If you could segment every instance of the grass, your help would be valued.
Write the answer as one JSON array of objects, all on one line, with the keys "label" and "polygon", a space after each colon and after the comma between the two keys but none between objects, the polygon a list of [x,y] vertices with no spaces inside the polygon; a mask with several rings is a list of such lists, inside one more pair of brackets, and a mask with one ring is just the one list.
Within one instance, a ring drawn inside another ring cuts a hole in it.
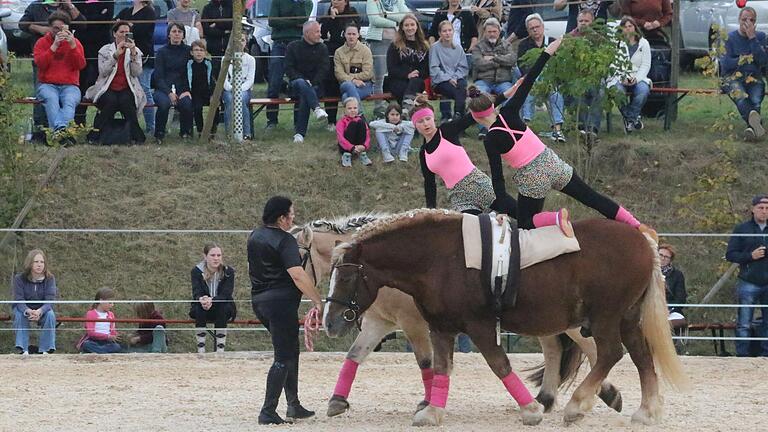
[{"label": "grass", "polygon": [[[422,179],[417,158],[384,166],[378,151],[373,151],[374,166],[365,168],[354,161],[352,169],[341,169],[334,135],[312,120],[305,144],[294,146],[290,111],[280,111],[280,128],[264,134],[264,115],[257,118],[254,142],[239,144],[226,142],[221,133],[213,144],[202,145],[176,140],[178,124],[169,125],[169,138],[163,146],[107,147],[80,145],[71,149],[52,184],[40,193],[25,227],[116,228],[250,229],[258,226],[264,201],[275,193],[293,197],[297,208],[297,221],[374,210],[394,212],[424,206]],[[705,201],[683,207],[678,200],[702,189],[694,178],[717,167],[721,160],[721,141],[733,146],[738,179],[726,192],[738,212],[745,209],[751,195],[763,191],[768,178],[765,159],[757,156],[765,143],[744,143],[735,136],[742,126],[737,118],[729,122],[733,131],[711,128],[735,108],[725,96],[689,96],[680,103],[680,116],[671,131],[663,131],[661,120],[647,120],[644,132],[625,137],[617,114],[613,116],[613,132],[603,135],[595,150],[592,172],[588,173],[593,186],[629,208],[642,220],[665,232],[695,232],[701,219]],[[1,256],[0,277],[8,281],[28,250],[36,246],[46,250],[63,299],[91,299],[98,288],[107,285],[117,290],[120,299],[136,299],[143,295],[158,299],[189,299],[189,271],[200,260],[203,243],[214,240],[222,244],[226,260],[237,269],[236,290],[240,318],[251,318],[245,249],[247,234],[119,234],[25,233]],[[669,238],[678,248],[677,264],[686,274],[690,303],[699,301],[724,271],[725,238]],[[229,343],[233,349],[268,349],[268,340],[263,332],[232,332]],[[546,207],[569,206],[576,218],[600,216],[559,193],[551,193]],[[480,169],[489,172],[483,148],[472,130],[463,143]],[[689,309],[691,321],[732,320],[736,311]],[[80,333],[79,326],[68,324],[59,333],[59,348],[71,352]],[[190,332],[173,332],[172,351],[189,351],[194,349]],[[29,157],[37,159],[42,172],[54,154],[49,148],[28,147]],[[552,146],[561,157],[574,162],[578,151],[571,132],[569,143]],[[315,345],[322,350],[346,350],[352,338],[334,342],[323,337]],[[685,75],[681,87],[712,87],[715,82],[695,75]],[[161,306],[167,317],[187,317],[187,303]],[[13,71],[31,95],[27,67],[20,59]],[[63,305],[57,309],[61,315],[83,315],[86,305]],[[0,350],[9,351],[12,346],[12,332],[0,331]],[[732,303],[732,283],[714,298],[714,302]],[[517,350],[538,350],[534,341],[524,337]],[[539,113],[533,127],[538,131],[546,131],[545,114]],[[134,316],[129,305],[117,305],[117,317]],[[710,352],[708,343],[693,344],[692,352]],[[444,187],[438,187],[439,205],[448,205]],[[387,349],[401,349],[401,341],[387,343]],[[254,90],[254,96],[265,93],[262,84]],[[681,207],[691,210],[682,217]]]}]

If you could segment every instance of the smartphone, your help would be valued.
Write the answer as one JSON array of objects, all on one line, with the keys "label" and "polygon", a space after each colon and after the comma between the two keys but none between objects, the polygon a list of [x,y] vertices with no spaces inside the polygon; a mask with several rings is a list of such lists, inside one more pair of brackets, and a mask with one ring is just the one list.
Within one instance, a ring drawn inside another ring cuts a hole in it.
[{"label": "smartphone", "polygon": [[125,40],[128,41],[133,41],[134,37],[132,32],[127,32],[125,35]]},{"label": "smartphone", "polygon": [[69,25],[65,24],[63,24],[62,27],[62,31],[69,31]]}]

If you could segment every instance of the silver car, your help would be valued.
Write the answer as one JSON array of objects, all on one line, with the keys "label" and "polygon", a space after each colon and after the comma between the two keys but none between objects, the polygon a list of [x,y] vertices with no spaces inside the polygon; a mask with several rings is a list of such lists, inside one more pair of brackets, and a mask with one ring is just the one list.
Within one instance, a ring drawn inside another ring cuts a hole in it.
[{"label": "silver car", "polygon": [[[8,48],[8,41],[5,33],[0,26],[0,54],[3,64],[2,66],[7,69],[9,65]],[[0,8],[0,19],[8,18],[11,14],[11,11],[6,8]]]},{"label": "silver car", "polygon": [[[687,55],[705,55],[712,46],[712,41],[719,29],[729,33],[739,28],[738,16],[740,11],[733,0],[726,1],[682,0],[680,7],[680,20],[682,39],[682,48]],[[757,30],[768,33],[768,0],[749,0],[747,5],[755,9],[757,13]]]}]

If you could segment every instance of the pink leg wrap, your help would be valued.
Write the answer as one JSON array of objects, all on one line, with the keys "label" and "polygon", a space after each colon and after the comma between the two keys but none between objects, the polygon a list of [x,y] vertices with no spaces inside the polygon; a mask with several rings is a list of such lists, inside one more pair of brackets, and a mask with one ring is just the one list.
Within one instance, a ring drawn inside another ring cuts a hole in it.
[{"label": "pink leg wrap", "polygon": [[534,400],[531,394],[519,378],[514,372],[510,372],[507,376],[502,379],[502,382],[510,394],[517,402],[521,406],[527,405]]},{"label": "pink leg wrap", "polygon": [[435,374],[432,383],[431,397],[430,400],[430,405],[441,408],[445,408],[449,391],[450,377],[446,375]]},{"label": "pink leg wrap", "polygon": [[534,215],[532,219],[533,219],[533,225],[537,228],[548,226],[552,226],[557,225],[558,212],[541,212]]},{"label": "pink leg wrap", "polygon": [[433,368],[426,368],[421,370],[422,379],[424,387],[424,400],[428,402],[430,401],[431,394],[434,375]]},{"label": "pink leg wrap", "polygon": [[340,396],[346,399],[348,398],[359,364],[349,359],[345,359],[342,367],[339,373],[339,376],[333,394],[335,396]]},{"label": "pink leg wrap", "polygon": [[641,224],[632,214],[623,207],[619,207],[619,209],[615,217],[615,220],[625,223],[637,229]]}]

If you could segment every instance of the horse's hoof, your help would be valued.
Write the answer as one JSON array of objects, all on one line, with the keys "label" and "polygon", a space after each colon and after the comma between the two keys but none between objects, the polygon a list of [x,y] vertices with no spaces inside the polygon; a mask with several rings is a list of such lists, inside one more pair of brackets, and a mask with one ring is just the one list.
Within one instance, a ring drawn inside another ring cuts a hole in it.
[{"label": "horse's hoof", "polygon": [[649,426],[655,425],[659,423],[661,419],[661,414],[657,413],[655,414],[643,408],[640,408],[633,414],[632,419],[632,423],[640,424],[644,425]]},{"label": "horse's hoof", "polygon": [[416,412],[418,412],[424,409],[428,406],[429,406],[429,401],[423,400],[417,404]]},{"label": "horse's hoof", "polygon": [[554,406],[555,402],[555,397],[548,393],[540,393],[536,396],[536,400],[543,406],[544,413],[549,413]]},{"label": "horse's hoof", "polygon": [[535,400],[528,404],[520,407],[522,421],[524,425],[538,425],[542,421],[543,417],[544,410],[544,406]]},{"label": "horse's hoof", "polygon": [[350,405],[346,399],[340,396],[334,395],[329,401],[328,405],[327,416],[331,417],[339,415],[347,411],[350,407]]},{"label": "horse's hoof", "polygon": [[412,426],[437,426],[441,425],[443,420],[444,414],[444,408],[440,408],[430,405],[421,410],[416,413],[413,418]]},{"label": "horse's hoof", "polygon": [[619,390],[613,385],[604,383],[598,396],[606,403],[606,405],[618,412],[622,412],[623,403],[621,394]]},{"label": "horse's hoof", "polygon": [[584,413],[580,412],[575,412],[571,413],[567,412],[564,415],[564,422],[567,426],[568,425],[572,424],[580,420],[584,417]]}]

